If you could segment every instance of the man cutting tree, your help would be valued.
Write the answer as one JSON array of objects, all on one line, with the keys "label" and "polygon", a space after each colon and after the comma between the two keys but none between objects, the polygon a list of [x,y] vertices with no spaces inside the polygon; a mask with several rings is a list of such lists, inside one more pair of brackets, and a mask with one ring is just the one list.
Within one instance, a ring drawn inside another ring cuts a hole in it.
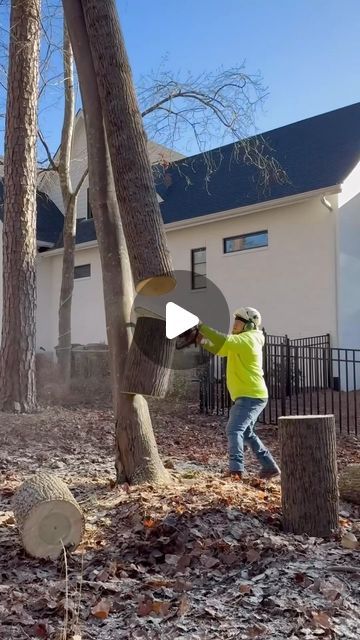
[{"label": "man cutting tree", "polygon": [[244,471],[244,443],[250,447],[261,466],[260,478],[271,479],[279,476],[280,470],[274,459],[255,432],[255,427],[259,416],[265,408],[268,401],[268,392],[263,373],[262,364],[262,353],[264,342],[264,335],[260,329],[261,315],[256,309],[249,307],[242,307],[234,312],[234,323],[231,335],[225,335],[200,322],[197,328],[196,342],[208,351],[219,356],[227,356],[227,385],[231,398],[234,403],[231,408],[227,428],[229,455],[229,470],[227,475],[236,479],[242,479]]}]

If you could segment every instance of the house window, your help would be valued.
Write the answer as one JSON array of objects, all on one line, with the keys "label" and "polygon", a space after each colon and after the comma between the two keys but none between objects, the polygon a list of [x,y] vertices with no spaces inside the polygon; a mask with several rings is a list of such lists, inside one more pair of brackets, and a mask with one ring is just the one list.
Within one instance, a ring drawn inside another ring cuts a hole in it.
[{"label": "house window", "polygon": [[235,236],[224,239],[224,253],[226,254],[251,249],[264,247],[268,246],[268,230],[257,232]]},{"label": "house window", "polygon": [[193,290],[206,288],[206,248],[200,248],[191,250],[191,287]]},{"label": "house window", "polygon": [[74,279],[77,279],[90,278],[91,274],[91,265],[89,264],[83,264],[85,265],[81,265],[75,266],[74,271]]},{"label": "house window", "polygon": [[87,189],[87,219],[92,219],[93,217],[93,216],[90,204],[89,189],[88,187]]}]

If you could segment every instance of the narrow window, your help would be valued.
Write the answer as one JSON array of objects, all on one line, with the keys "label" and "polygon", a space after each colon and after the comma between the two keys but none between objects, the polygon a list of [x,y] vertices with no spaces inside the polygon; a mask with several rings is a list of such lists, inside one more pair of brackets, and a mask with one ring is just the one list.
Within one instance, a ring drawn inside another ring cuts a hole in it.
[{"label": "narrow window", "polygon": [[201,248],[191,250],[191,287],[193,290],[206,288],[206,248]]},{"label": "narrow window", "polygon": [[247,250],[264,247],[268,246],[268,230],[263,231],[234,236],[224,239],[224,253],[230,253]]},{"label": "narrow window", "polygon": [[83,264],[85,265],[81,265],[75,266],[74,271],[74,279],[90,278],[91,276],[91,265],[89,264]]}]

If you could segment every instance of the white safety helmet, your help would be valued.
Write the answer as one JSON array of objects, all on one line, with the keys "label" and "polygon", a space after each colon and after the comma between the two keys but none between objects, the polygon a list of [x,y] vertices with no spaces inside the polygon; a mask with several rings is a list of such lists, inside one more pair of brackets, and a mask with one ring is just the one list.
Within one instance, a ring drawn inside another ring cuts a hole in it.
[{"label": "white safety helmet", "polygon": [[239,319],[246,323],[252,321],[257,329],[261,324],[261,314],[255,308],[249,307],[241,307],[236,309],[234,313],[234,317]]}]

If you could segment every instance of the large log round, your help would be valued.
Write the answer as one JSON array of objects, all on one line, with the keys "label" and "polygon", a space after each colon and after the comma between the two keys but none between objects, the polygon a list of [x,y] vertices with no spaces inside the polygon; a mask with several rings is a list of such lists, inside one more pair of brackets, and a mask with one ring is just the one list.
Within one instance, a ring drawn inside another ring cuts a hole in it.
[{"label": "large log round", "polygon": [[285,531],[319,537],[328,537],[338,526],[338,497],[335,420],[333,415],[321,416],[295,416],[283,417],[279,419],[279,435],[281,454],[281,478],[283,525]]},{"label": "large log round", "polygon": [[47,473],[38,473],[24,482],[14,495],[13,504],[13,509],[16,521],[18,525],[23,545],[25,549],[31,556],[41,558],[57,558],[62,552],[64,547],[76,548],[82,539],[85,521],[82,511],[66,485],[62,480]]},{"label": "large log round", "polygon": [[164,397],[168,388],[175,346],[174,341],[166,339],[165,323],[162,319],[154,317],[141,317],[137,319],[133,340],[127,358],[122,389],[122,393],[140,394],[145,396]]},{"label": "large log round", "polygon": [[339,490],[341,499],[352,503],[360,505],[360,464],[349,464],[341,473],[339,479]]}]

